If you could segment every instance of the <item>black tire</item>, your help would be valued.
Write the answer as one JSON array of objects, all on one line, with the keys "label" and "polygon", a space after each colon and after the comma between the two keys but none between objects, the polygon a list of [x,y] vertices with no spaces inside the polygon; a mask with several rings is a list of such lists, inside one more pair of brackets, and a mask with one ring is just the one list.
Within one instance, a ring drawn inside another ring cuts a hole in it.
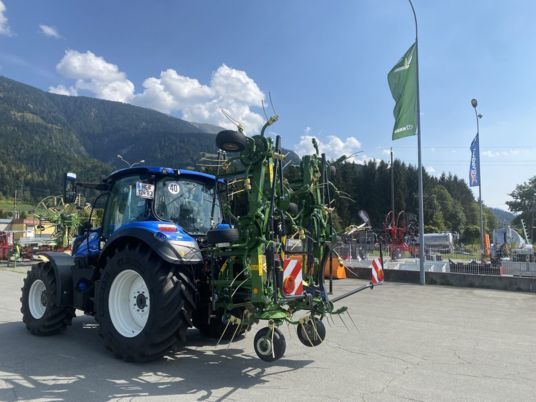
[{"label": "black tire", "polygon": [[336,166],[331,165],[329,168],[329,178],[334,178],[336,176],[337,170]]},{"label": "black tire", "polygon": [[297,329],[297,334],[300,341],[306,346],[310,347],[314,347],[318,346],[322,343],[326,336],[326,329],[322,321],[314,317],[314,321],[310,320],[302,324],[298,324]]},{"label": "black tire", "polygon": [[[282,333],[277,328],[273,328],[273,338],[272,335],[272,328],[266,327],[258,331],[254,339],[254,348],[257,355],[260,359],[266,362],[272,362],[281,358],[284,354],[286,350],[286,342]],[[272,338],[273,340],[273,354],[272,351]]]},{"label": "black tire", "polygon": [[[224,312],[220,310],[213,313],[214,317],[209,318],[209,304],[206,303],[202,305],[194,312],[192,321],[194,326],[198,329],[201,334],[209,338],[218,339],[229,340],[234,337],[235,340],[240,338],[245,333],[247,329],[245,326],[238,329],[236,324],[229,324],[227,327],[227,322],[224,322]],[[242,316],[235,315],[239,318]]]},{"label": "black tire", "polygon": [[216,144],[218,148],[227,152],[241,152],[246,148],[247,144],[247,137],[242,133],[238,131],[228,130],[223,130],[218,133],[216,137]]},{"label": "black tire", "polygon": [[[106,347],[117,357],[127,361],[141,362],[154,360],[160,358],[185,339],[186,330],[191,324],[191,315],[195,308],[195,288],[190,278],[176,266],[166,263],[147,247],[141,244],[128,244],[108,258],[100,280],[97,313],[97,319],[100,324],[100,335],[103,339]],[[146,323],[135,336],[129,337],[122,335],[115,326],[111,318],[109,302],[110,290],[115,279],[121,273],[129,270],[135,271],[143,280],[149,293],[149,310]]]},{"label": "black tire", "polygon": [[[21,310],[26,327],[32,334],[37,335],[44,336],[56,334],[62,331],[69,325],[71,325],[72,319],[75,315],[74,308],[70,307],[59,307],[56,303],[56,280],[53,268],[49,263],[40,263],[33,266],[28,272],[23,284],[21,302],[22,305]],[[36,281],[41,281],[44,285],[45,289],[40,298],[41,304],[45,308],[43,316],[33,315],[29,304],[30,290]]]},{"label": "black tire", "polygon": [[209,230],[207,233],[207,241],[211,244],[230,243],[234,243],[238,241],[240,236],[238,229],[234,228],[227,229],[221,229]]},{"label": "black tire", "polygon": [[292,202],[288,204],[287,212],[292,216],[296,216],[299,212],[299,208],[297,204]]}]

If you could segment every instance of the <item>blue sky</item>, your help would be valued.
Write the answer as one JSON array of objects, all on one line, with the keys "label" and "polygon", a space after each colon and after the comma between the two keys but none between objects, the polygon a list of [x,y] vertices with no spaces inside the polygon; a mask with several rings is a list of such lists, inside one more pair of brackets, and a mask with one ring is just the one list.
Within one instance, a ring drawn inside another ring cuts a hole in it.
[{"label": "blue sky", "polygon": [[[386,150],[392,146],[397,158],[415,164],[417,157],[415,136],[391,142],[393,103],[385,76],[414,40],[412,13],[406,0],[276,1],[267,2],[240,0],[218,1],[83,1],[2,0],[0,8],[0,74],[46,90],[118,100],[150,107],[196,121],[225,122],[219,108],[226,108],[253,133],[261,120],[260,100],[271,94],[281,120],[272,129],[283,136],[284,145],[301,153],[309,150],[309,136],[317,136],[329,157],[361,150],[358,159],[388,159]],[[536,141],[533,128],[536,111],[536,77],[535,26],[536,3],[529,1],[453,1],[436,2],[414,0],[419,18],[423,163],[430,173],[452,172],[467,180],[470,155],[469,146],[476,130],[470,98],[478,98],[481,123],[482,192],[485,204],[502,208],[514,186],[536,175]]]}]

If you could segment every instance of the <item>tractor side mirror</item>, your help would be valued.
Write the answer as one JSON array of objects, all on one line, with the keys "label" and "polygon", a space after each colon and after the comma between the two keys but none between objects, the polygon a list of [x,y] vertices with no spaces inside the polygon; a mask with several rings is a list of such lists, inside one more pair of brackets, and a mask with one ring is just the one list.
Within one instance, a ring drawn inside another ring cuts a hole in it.
[{"label": "tractor side mirror", "polygon": [[77,194],[76,191],[76,174],[70,172],[65,174],[64,181],[64,202],[67,203],[73,203],[76,199]]}]

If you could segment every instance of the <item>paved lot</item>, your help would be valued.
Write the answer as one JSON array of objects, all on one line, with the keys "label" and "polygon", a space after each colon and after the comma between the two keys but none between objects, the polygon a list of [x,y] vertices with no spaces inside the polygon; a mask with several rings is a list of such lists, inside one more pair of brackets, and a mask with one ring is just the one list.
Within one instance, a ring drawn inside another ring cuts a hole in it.
[{"label": "paved lot", "polygon": [[[64,334],[46,338],[31,336],[20,321],[19,300],[23,274],[0,268],[0,400],[32,399],[61,400],[149,399],[156,400],[353,400],[534,400],[536,393],[536,296],[530,294],[398,284],[387,284],[372,291],[366,291],[345,300],[358,327],[357,331],[346,317],[349,330],[337,319],[327,329],[327,339],[320,347],[313,349],[302,346],[294,333],[284,332],[287,338],[287,352],[284,358],[270,365],[257,359],[252,346],[253,333],[229,346],[216,346],[192,329],[189,334],[189,346],[167,359],[147,364],[129,364],[115,359],[107,353],[100,342],[92,317],[78,317]],[[336,291],[340,292],[359,284],[357,280],[336,281]]]}]

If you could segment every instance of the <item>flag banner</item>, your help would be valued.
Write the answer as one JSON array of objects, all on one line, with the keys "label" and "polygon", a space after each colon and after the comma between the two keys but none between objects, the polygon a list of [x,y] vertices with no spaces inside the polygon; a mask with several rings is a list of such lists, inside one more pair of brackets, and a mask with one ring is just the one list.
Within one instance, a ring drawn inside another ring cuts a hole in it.
[{"label": "flag banner", "polygon": [[395,118],[395,122],[392,135],[393,140],[417,134],[418,121],[417,110],[417,63],[416,44],[414,43],[407,51],[397,64],[392,68],[388,74],[388,81],[392,96],[396,103],[393,112]]},{"label": "flag banner", "polygon": [[382,268],[382,264],[380,259],[373,259],[372,262],[372,284],[375,285],[380,284],[383,282],[384,278],[384,273]]},{"label": "flag banner", "polygon": [[472,187],[479,186],[480,182],[480,173],[479,150],[479,135],[477,134],[473,140],[470,147],[471,153],[471,157],[469,175],[469,186]]}]

